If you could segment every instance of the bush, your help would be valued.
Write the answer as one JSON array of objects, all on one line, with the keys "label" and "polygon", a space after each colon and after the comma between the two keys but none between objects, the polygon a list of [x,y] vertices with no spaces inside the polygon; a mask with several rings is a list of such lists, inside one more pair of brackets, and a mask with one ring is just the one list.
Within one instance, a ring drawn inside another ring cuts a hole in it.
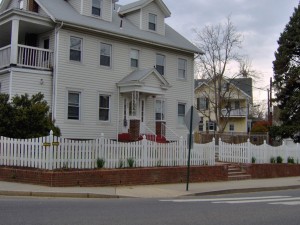
[{"label": "bush", "polygon": [[254,157],[252,157],[252,163],[255,163],[256,162],[256,158]]},{"label": "bush", "polygon": [[128,166],[131,168],[133,167],[135,162],[134,158],[131,157],[127,159]]},{"label": "bush", "polygon": [[97,165],[97,168],[103,168],[105,164],[105,160],[102,158],[97,158],[97,163],[96,161]]},{"label": "bush", "polygon": [[293,164],[295,164],[295,161],[293,157],[288,157],[287,162]]},{"label": "bush", "polygon": [[276,163],[275,157],[271,157],[270,162],[271,163]]},{"label": "bush", "polygon": [[276,161],[278,163],[282,163],[283,162],[283,158],[281,156],[277,156]]}]

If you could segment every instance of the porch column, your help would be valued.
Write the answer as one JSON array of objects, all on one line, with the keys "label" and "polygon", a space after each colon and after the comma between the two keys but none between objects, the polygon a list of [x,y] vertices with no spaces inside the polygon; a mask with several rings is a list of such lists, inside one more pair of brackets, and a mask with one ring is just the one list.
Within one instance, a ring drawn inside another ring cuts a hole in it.
[{"label": "porch column", "polygon": [[18,44],[19,26],[19,20],[13,19],[15,20],[12,20],[11,38],[11,49],[10,64],[17,65],[18,51]]}]

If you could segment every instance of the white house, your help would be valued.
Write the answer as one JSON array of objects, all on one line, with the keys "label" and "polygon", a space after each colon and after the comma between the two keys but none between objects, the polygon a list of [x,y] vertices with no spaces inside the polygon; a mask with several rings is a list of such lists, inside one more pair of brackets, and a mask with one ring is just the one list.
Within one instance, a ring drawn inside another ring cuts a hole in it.
[{"label": "white house", "polygon": [[102,132],[106,137],[117,138],[120,133],[130,133],[134,136],[141,134],[163,134],[169,139],[187,134],[183,118],[189,107],[193,104],[194,90],[194,54],[202,52],[182,36],[165,23],[165,19],[172,14],[162,0],[142,0],[123,6],[116,4],[117,0],[2,0],[0,7],[0,91],[12,96],[27,93],[31,95],[41,91],[51,108],[52,117],[56,125],[60,127],[63,136],[69,138],[90,139],[99,137]]}]

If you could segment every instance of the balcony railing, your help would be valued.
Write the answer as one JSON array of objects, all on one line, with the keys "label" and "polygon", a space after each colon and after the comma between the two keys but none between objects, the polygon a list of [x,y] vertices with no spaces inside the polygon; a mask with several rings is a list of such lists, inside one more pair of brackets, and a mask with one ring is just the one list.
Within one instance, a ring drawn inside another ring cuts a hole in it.
[{"label": "balcony railing", "polygon": [[[48,70],[52,69],[53,63],[53,53],[51,50],[34,47],[22,45],[18,45],[18,49],[17,64],[19,66],[38,69],[44,69]],[[10,65],[11,51],[11,45],[0,48],[0,68],[2,68],[6,67]]]},{"label": "balcony railing", "polygon": [[10,65],[10,61],[11,49],[10,45],[8,46],[7,46],[0,48],[0,68],[8,67]]},{"label": "balcony railing", "polygon": [[232,109],[226,110],[228,109],[222,109],[222,116],[225,117],[246,117],[247,115],[247,108],[241,108],[237,109]]}]

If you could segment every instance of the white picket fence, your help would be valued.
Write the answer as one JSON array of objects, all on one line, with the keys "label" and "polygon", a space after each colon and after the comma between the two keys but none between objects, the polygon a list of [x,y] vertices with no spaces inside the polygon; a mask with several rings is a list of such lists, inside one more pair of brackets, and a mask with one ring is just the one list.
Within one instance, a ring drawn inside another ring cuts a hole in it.
[{"label": "white picket fence", "polygon": [[219,160],[224,162],[245,163],[251,163],[254,158],[256,163],[270,163],[272,158],[276,159],[279,156],[281,156],[283,160],[283,163],[287,163],[288,157],[293,158],[295,163],[300,163],[300,148],[299,144],[293,145],[287,145],[283,142],[282,146],[274,147],[266,144],[266,142],[262,145],[255,145],[251,144],[249,140],[245,143],[239,144],[231,144],[222,142],[220,138],[219,143]]},{"label": "white picket fence", "polygon": [[[128,167],[127,159],[132,158],[136,167],[173,166],[182,166],[187,165],[188,152],[187,147],[187,142],[182,138],[178,141],[166,144],[149,141],[145,139],[137,142],[126,143],[118,142],[103,137],[103,135],[98,139],[86,141],[78,141],[67,139],[60,137],[53,136],[51,131],[50,136],[32,139],[16,139],[0,137],[0,165],[5,166],[11,166],[28,167],[52,170],[64,168],[89,169],[97,168],[97,159],[102,159],[105,161],[104,168],[111,168]],[[208,144],[195,144],[191,152],[191,165],[215,165],[215,146],[214,141]]]}]

